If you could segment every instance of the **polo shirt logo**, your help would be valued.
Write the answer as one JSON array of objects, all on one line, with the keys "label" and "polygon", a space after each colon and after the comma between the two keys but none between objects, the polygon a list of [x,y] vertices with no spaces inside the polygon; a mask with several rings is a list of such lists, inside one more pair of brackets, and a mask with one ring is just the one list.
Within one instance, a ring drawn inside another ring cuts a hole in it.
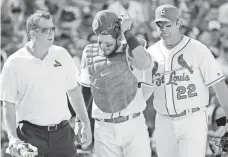
[{"label": "polo shirt logo", "polygon": [[62,66],[61,63],[56,60],[55,61],[54,67]]}]

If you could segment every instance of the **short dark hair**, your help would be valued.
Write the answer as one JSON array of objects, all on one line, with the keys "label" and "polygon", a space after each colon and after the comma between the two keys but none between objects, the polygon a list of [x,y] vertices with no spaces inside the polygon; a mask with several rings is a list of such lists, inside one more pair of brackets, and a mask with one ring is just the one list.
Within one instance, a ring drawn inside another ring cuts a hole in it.
[{"label": "short dark hair", "polygon": [[30,34],[28,33],[32,30],[34,30],[38,28],[38,24],[41,18],[48,19],[46,20],[52,19],[52,15],[48,12],[38,11],[40,12],[37,12],[33,14],[27,19],[26,26],[27,33]]},{"label": "short dark hair", "polygon": [[116,39],[121,35],[121,31],[119,30],[118,32],[111,34],[112,37]]}]

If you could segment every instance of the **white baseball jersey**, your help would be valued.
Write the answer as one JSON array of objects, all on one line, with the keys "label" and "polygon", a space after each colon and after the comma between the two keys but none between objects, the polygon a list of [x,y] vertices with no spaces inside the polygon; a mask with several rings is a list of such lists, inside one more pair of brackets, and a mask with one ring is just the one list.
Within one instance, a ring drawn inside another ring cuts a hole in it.
[{"label": "white baseball jersey", "polygon": [[68,52],[64,48],[54,45],[50,47],[50,48],[48,53],[43,60],[37,58],[30,54],[26,46],[20,49],[8,58],[3,68],[2,73],[0,79],[0,100],[9,102],[15,104],[16,110],[16,116],[17,122],[23,120],[27,120],[34,124],[41,125],[47,125],[60,123],[63,120],[69,120],[71,116],[67,103],[66,92],[74,88],[79,84],[77,84],[78,74],[78,70],[73,60]]},{"label": "white baseball jersey", "polygon": [[218,65],[215,60],[210,51],[206,46],[199,42],[186,36],[184,36],[183,40],[176,46],[170,50],[165,47],[162,39],[153,45],[148,48],[149,53],[151,54],[154,61],[154,66],[149,69],[145,74],[146,80],[151,80],[152,82],[147,83],[153,83],[157,86],[154,91],[154,106],[156,111],[164,115],[169,115],[178,114],[189,108],[203,107],[208,105],[209,97],[209,93],[208,88],[214,84],[224,79],[224,77]]}]

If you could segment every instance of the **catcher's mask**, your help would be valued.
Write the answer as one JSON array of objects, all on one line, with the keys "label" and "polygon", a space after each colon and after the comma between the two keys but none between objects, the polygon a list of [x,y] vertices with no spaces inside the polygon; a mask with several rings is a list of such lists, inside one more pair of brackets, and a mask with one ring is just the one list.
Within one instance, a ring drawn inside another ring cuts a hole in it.
[{"label": "catcher's mask", "polygon": [[[108,57],[114,55],[114,53],[118,48],[117,41],[118,39],[121,35],[121,22],[123,17],[122,16],[118,16],[113,12],[109,10],[101,10],[103,11],[99,11],[95,16],[92,24],[92,28],[95,34],[98,35],[111,35],[115,40],[116,38],[116,46],[112,53],[106,57]],[[98,43],[99,45],[99,42]]]},{"label": "catcher's mask", "polygon": [[[228,132],[226,132],[223,136],[219,137],[217,137],[209,136],[209,146],[215,157],[217,157],[228,156]],[[226,122],[226,117],[223,117],[216,120],[217,127],[218,126],[225,126]]]}]

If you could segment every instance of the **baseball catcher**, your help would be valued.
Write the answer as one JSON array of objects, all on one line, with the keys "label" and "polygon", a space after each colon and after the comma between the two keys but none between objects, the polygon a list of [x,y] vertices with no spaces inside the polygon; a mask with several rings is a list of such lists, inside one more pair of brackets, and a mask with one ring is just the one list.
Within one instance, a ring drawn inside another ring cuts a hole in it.
[{"label": "baseball catcher", "polygon": [[[82,55],[80,79],[80,85],[90,88],[93,99],[92,106],[92,117],[95,121],[94,134],[94,155],[101,157],[112,157],[116,156],[131,157],[136,157],[140,156],[147,157],[151,155],[150,143],[144,117],[142,111],[145,111],[146,104],[141,86],[143,79],[143,71],[148,69],[153,64],[150,54],[145,50],[146,42],[145,40],[136,38],[130,30],[132,22],[132,19],[126,15],[117,15],[109,10],[102,10],[97,13],[93,21],[92,28],[98,39],[98,42],[93,44],[87,45],[84,50]],[[83,93],[85,102],[88,98],[88,93]]]}]

